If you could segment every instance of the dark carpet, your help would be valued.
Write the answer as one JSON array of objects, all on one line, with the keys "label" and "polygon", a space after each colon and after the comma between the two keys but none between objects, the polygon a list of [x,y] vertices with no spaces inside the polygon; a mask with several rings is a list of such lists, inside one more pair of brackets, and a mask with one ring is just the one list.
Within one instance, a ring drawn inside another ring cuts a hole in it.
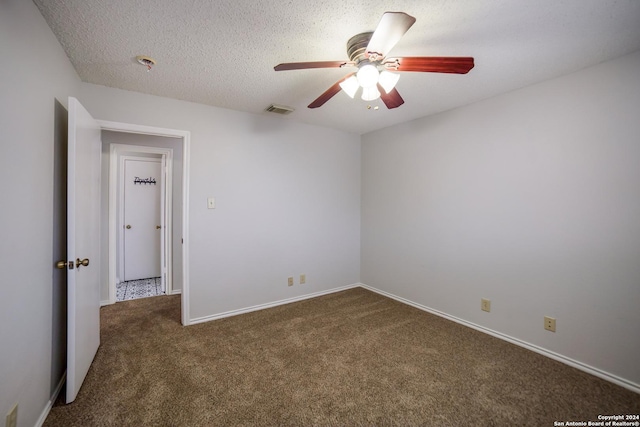
[{"label": "dark carpet", "polygon": [[419,426],[553,426],[555,421],[598,421],[598,415],[640,414],[640,395],[525,349],[360,288],[256,312],[187,327],[180,326],[180,296],[163,296],[125,302],[101,308],[101,346],[76,401],[69,405],[55,403],[44,426]]}]

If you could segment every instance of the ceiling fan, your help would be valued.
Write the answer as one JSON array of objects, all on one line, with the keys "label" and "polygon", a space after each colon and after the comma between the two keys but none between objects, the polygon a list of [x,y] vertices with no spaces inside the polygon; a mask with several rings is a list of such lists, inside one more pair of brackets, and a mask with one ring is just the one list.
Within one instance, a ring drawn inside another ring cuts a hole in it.
[{"label": "ceiling fan", "polygon": [[375,31],[354,35],[347,43],[347,51],[350,61],[330,61],[283,63],[274,67],[275,71],[318,68],[332,68],[357,67],[356,71],[352,72],[337,82],[310,104],[307,108],[319,108],[342,89],[352,98],[362,86],[362,100],[371,101],[380,98],[389,109],[396,108],[405,103],[395,87],[400,75],[392,72],[428,72],[466,74],[474,67],[474,57],[386,57],[388,53],[415,22],[415,18],[403,12],[385,12],[382,17]]}]

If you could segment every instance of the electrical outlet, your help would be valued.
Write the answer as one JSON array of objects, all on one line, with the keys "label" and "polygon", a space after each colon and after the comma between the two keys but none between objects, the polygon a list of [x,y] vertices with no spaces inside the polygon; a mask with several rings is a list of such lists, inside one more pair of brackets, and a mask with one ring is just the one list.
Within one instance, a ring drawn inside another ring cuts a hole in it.
[{"label": "electrical outlet", "polygon": [[16,403],[11,410],[7,413],[6,420],[6,427],[17,427],[17,426],[18,404]]},{"label": "electrical outlet", "polygon": [[481,308],[483,311],[490,312],[491,310],[491,301],[487,299],[483,298],[481,300]]},{"label": "electrical outlet", "polygon": [[552,332],[556,332],[556,319],[545,315],[544,320],[544,329]]},{"label": "electrical outlet", "polygon": [[301,284],[305,284],[306,282],[306,276],[305,274],[301,274],[300,276],[300,280],[299,283]]},{"label": "electrical outlet", "polygon": [[289,277],[288,280],[288,286],[293,286],[294,284],[294,279],[293,277]]}]

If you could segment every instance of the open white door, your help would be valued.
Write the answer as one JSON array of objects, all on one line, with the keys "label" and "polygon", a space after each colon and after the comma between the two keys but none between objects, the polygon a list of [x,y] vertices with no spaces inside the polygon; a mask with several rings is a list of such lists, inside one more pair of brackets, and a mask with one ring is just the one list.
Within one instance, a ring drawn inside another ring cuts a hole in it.
[{"label": "open white door", "polygon": [[68,331],[66,393],[66,403],[74,401],[97,351],[100,341],[100,205],[101,143],[101,127],[75,98],[69,97],[68,129],[67,238]]}]

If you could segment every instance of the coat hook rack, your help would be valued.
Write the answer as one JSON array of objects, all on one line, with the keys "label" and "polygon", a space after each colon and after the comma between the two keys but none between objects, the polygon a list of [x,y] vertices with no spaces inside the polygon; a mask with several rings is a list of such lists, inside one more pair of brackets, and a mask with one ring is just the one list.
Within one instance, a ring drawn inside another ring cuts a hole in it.
[{"label": "coat hook rack", "polygon": [[151,184],[156,185],[156,179],[152,177],[146,178],[140,178],[136,176],[134,179],[134,185],[137,184],[143,185]]}]

